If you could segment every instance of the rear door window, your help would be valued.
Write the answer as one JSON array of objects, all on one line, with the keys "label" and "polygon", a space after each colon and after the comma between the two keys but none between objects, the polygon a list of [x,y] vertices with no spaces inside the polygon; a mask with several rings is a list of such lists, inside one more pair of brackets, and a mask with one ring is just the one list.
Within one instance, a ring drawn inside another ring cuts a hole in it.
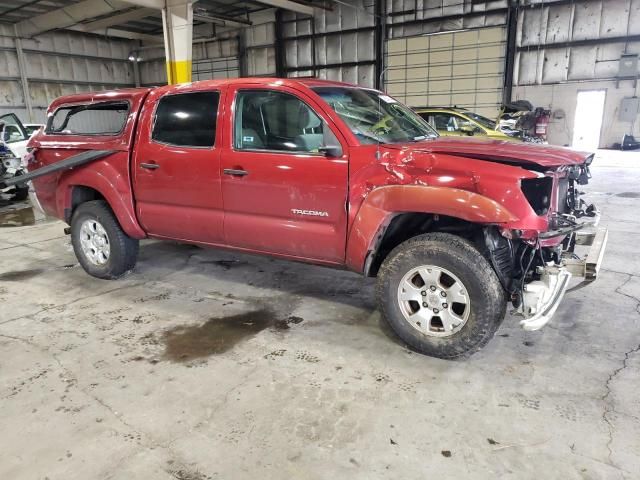
[{"label": "rear door window", "polygon": [[87,105],[80,105],[64,107],[59,108],[49,120],[47,126],[46,133],[50,134],[77,135],[115,135],[121,132],[128,117],[129,109],[129,104],[126,102],[110,102]]},{"label": "rear door window", "polygon": [[156,142],[179,146],[194,147],[213,147],[215,143],[217,114],[219,99],[219,92],[193,92],[180,94],[168,95],[161,98],[157,106],[152,134],[152,139]]}]

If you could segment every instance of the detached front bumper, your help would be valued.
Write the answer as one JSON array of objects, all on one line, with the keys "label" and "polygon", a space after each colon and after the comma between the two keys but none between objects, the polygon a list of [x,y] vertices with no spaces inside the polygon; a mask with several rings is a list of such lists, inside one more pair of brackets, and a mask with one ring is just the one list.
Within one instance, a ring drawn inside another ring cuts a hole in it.
[{"label": "detached front bumper", "polygon": [[587,281],[592,281],[596,279],[601,265],[608,238],[608,231],[605,227],[594,227],[583,229],[575,233],[574,239],[574,245],[583,246],[588,246],[589,250],[585,258],[576,258],[572,247],[571,251],[564,254],[562,259],[562,263],[564,267],[575,276],[582,277]]},{"label": "detached front bumper", "polygon": [[[563,254],[560,265],[548,265],[544,267],[539,267],[540,278],[525,285],[521,304],[515,313],[525,318],[520,321],[521,327],[526,330],[537,330],[548,324],[567,291],[571,278],[575,277],[584,279],[582,285],[588,284],[596,279],[602,262],[608,238],[608,229],[591,226],[574,233],[568,250]],[[575,254],[574,249],[576,245],[589,247],[588,253],[582,258]]]}]

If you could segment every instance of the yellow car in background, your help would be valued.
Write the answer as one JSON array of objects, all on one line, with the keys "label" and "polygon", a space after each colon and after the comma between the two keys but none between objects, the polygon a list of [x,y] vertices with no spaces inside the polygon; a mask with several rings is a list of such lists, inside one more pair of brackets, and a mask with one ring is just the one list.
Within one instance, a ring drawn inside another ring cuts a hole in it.
[{"label": "yellow car in background", "polygon": [[499,140],[522,141],[516,137],[511,137],[502,132],[495,129],[495,121],[470,111],[459,108],[433,107],[431,108],[415,108],[416,113],[431,125],[441,136],[481,136]]}]

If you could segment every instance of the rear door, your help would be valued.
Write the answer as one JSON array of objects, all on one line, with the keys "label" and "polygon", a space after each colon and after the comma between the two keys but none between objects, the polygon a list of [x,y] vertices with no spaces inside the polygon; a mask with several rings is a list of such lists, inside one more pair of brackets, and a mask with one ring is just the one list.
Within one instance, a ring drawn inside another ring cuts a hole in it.
[{"label": "rear door", "polygon": [[137,213],[141,225],[152,236],[216,244],[223,243],[223,218],[220,173],[220,145],[221,131],[217,128],[223,89],[218,89],[183,91],[176,93],[172,90],[160,89],[151,93],[144,106],[138,140],[134,151],[133,174]]},{"label": "rear door", "polygon": [[[235,109],[225,132],[225,141],[230,146],[221,153],[222,189],[225,208],[225,236],[228,244],[237,247],[295,257],[339,263],[344,261],[347,223],[346,207],[348,179],[348,161],[346,144],[314,98],[296,90],[283,87],[273,88],[236,84],[227,91],[227,104],[230,112]],[[339,146],[339,153],[328,157],[320,151],[326,146]]]}]

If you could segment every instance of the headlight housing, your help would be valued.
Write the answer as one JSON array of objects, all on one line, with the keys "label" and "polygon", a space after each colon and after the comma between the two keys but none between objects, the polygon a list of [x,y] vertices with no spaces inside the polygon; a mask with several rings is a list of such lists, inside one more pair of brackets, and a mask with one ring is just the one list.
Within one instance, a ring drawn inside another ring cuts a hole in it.
[{"label": "headlight housing", "polygon": [[528,202],[537,215],[543,215],[547,213],[550,206],[553,183],[553,177],[541,177],[521,180],[521,189]]}]

